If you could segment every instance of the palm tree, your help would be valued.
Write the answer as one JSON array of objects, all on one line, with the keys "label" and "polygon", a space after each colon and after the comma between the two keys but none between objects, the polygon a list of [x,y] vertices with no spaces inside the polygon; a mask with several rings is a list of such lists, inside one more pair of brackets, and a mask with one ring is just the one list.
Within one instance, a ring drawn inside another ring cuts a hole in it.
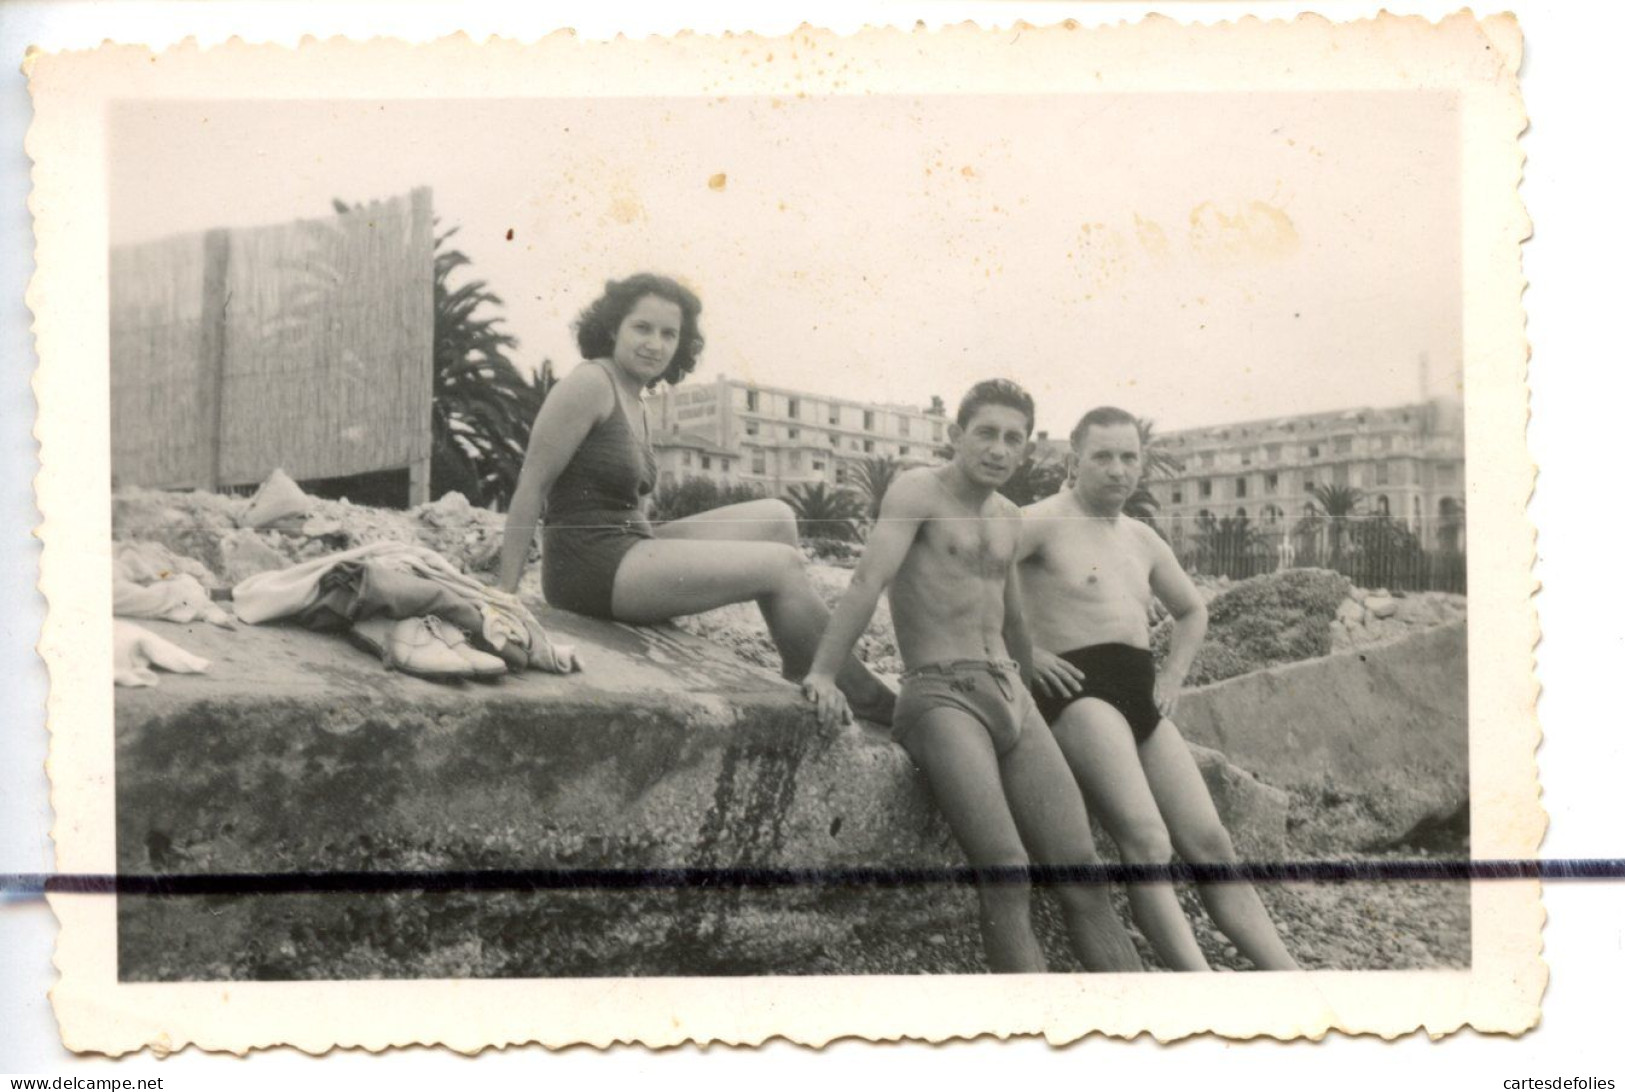
[{"label": "palm tree", "polygon": [[1141,476],[1138,486],[1125,503],[1123,512],[1159,530],[1154,519],[1160,507],[1148,486],[1148,482],[1170,478],[1184,471],[1183,463],[1167,451],[1163,439],[1155,434],[1154,420],[1147,418],[1137,418],[1136,423],[1139,434],[1141,451]]},{"label": "palm tree", "polygon": [[823,538],[850,541],[857,539],[857,521],[863,518],[865,509],[862,499],[848,489],[831,489],[823,482],[793,484],[787,491],[784,499],[795,511],[802,536],[809,538]]},{"label": "palm tree", "polygon": [[849,474],[860,495],[866,502],[866,516],[871,522],[878,519],[881,504],[888,489],[902,469],[901,462],[890,456],[875,455],[855,462],[849,468]]},{"label": "palm tree", "polygon": [[1066,460],[1045,450],[1025,458],[1008,480],[999,488],[1000,492],[1018,506],[1026,506],[1058,492],[1067,484],[1068,472]]},{"label": "palm tree", "polygon": [[[481,280],[470,280],[452,289],[452,274],[472,263],[465,253],[445,246],[458,230],[456,226],[434,237],[433,297],[434,301],[432,441],[430,476],[431,499],[456,489],[477,505],[506,505],[518,479],[532,423],[552,382],[551,362],[545,362],[538,380],[527,379],[512,363],[507,352],[517,346],[517,339],[501,329],[503,300]],[[342,215],[354,206],[336,199],[332,203]]]},{"label": "palm tree", "polygon": [[1311,487],[1310,510],[1297,525],[1298,532],[1317,531],[1323,527],[1327,529],[1331,550],[1331,561],[1334,566],[1341,560],[1343,536],[1352,518],[1356,516],[1364,495],[1360,489],[1347,486],[1319,484]]}]

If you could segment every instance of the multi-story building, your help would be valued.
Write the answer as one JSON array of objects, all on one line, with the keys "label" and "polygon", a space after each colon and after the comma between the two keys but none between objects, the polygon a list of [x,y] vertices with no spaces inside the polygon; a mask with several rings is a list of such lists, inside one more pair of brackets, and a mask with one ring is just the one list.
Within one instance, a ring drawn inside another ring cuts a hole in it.
[{"label": "multi-story building", "polygon": [[679,432],[656,432],[651,439],[658,465],[658,481],[660,485],[674,485],[693,478],[706,478],[725,488],[738,482],[739,453],[721,447],[699,435]]},{"label": "multi-story building", "polygon": [[1243,515],[1265,535],[1283,539],[1308,514],[1316,485],[1349,487],[1362,493],[1361,515],[1384,515],[1409,529],[1427,548],[1454,551],[1464,548],[1462,524],[1465,494],[1463,416],[1459,401],[1438,400],[1389,408],[1364,408],[1218,425],[1161,434],[1162,446],[1183,468],[1175,476],[1147,483],[1160,508],[1158,518],[1177,550],[1188,541],[1205,515],[1216,520]]},{"label": "multi-story building", "polygon": [[[667,389],[650,403],[650,418],[664,471],[670,453],[699,449],[677,446],[676,442],[704,441],[712,446],[713,466],[718,474],[731,473],[731,481],[756,485],[769,495],[780,495],[794,484],[820,482],[833,486],[846,485],[852,464],[874,456],[888,456],[910,466],[940,461],[935,454],[947,441],[947,419],[911,406],[871,403],[751,383],[722,376],[708,384],[686,384]],[[735,460],[730,471],[721,469],[722,459]]]}]

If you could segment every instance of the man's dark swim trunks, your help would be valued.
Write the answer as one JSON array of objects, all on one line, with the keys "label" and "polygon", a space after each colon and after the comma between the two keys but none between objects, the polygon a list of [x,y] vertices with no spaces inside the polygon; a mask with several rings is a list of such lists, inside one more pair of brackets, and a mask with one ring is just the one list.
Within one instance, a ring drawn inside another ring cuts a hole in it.
[{"label": "man's dark swim trunks", "polygon": [[1090,646],[1061,653],[1059,657],[1081,670],[1085,676],[1081,693],[1057,700],[1035,690],[1035,700],[1046,721],[1053,726],[1067,707],[1081,698],[1096,698],[1105,702],[1122,714],[1132,730],[1137,743],[1144,743],[1156,729],[1162,718],[1154,699],[1155,668],[1150,650],[1117,643]]}]

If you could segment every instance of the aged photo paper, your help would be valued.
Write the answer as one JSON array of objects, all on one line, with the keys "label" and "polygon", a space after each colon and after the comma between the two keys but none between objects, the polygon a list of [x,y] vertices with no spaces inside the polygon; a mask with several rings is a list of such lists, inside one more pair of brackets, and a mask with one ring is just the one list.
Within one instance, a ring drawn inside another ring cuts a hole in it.
[{"label": "aged photo paper", "polygon": [[1464,14],[1448,18],[985,28],[591,41],[335,41],[30,55],[36,324],[52,798],[59,873],[106,880],[57,889],[56,1016],[73,1051],[596,1044],[1116,1036],[1522,1033],[1537,1023],[1545,981],[1538,882],[1471,877],[1473,862],[1527,861],[1540,845],[1524,342],[1518,24]]}]

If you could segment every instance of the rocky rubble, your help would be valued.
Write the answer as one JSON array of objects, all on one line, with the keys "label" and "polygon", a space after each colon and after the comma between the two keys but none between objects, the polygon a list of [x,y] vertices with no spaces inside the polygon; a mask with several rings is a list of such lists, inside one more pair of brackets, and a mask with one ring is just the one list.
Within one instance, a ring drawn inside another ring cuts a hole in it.
[{"label": "rocky rubble", "polygon": [[1364,647],[1397,639],[1418,630],[1463,620],[1467,613],[1466,596],[1442,592],[1390,592],[1385,589],[1370,590],[1351,588],[1349,594],[1339,606],[1331,630],[1332,649],[1338,651]]},{"label": "rocky rubble", "polygon": [[113,540],[120,542],[147,542],[161,544],[177,556],[197,562],[205,572],[200,577],[208,588],[227,588],[253,575],[367,543],[389,541],[421,544],[433,549],[464,571],[494,570],[500,550],[504,516],[472,506],[460,493],[450,492],[434,502],[406,511],[377,509],[335,500],[304,496],[305,515],[279,518],[268,526],[254,526],[250,516],[251,498],[221,494],[130,489],[113,494]]}]

